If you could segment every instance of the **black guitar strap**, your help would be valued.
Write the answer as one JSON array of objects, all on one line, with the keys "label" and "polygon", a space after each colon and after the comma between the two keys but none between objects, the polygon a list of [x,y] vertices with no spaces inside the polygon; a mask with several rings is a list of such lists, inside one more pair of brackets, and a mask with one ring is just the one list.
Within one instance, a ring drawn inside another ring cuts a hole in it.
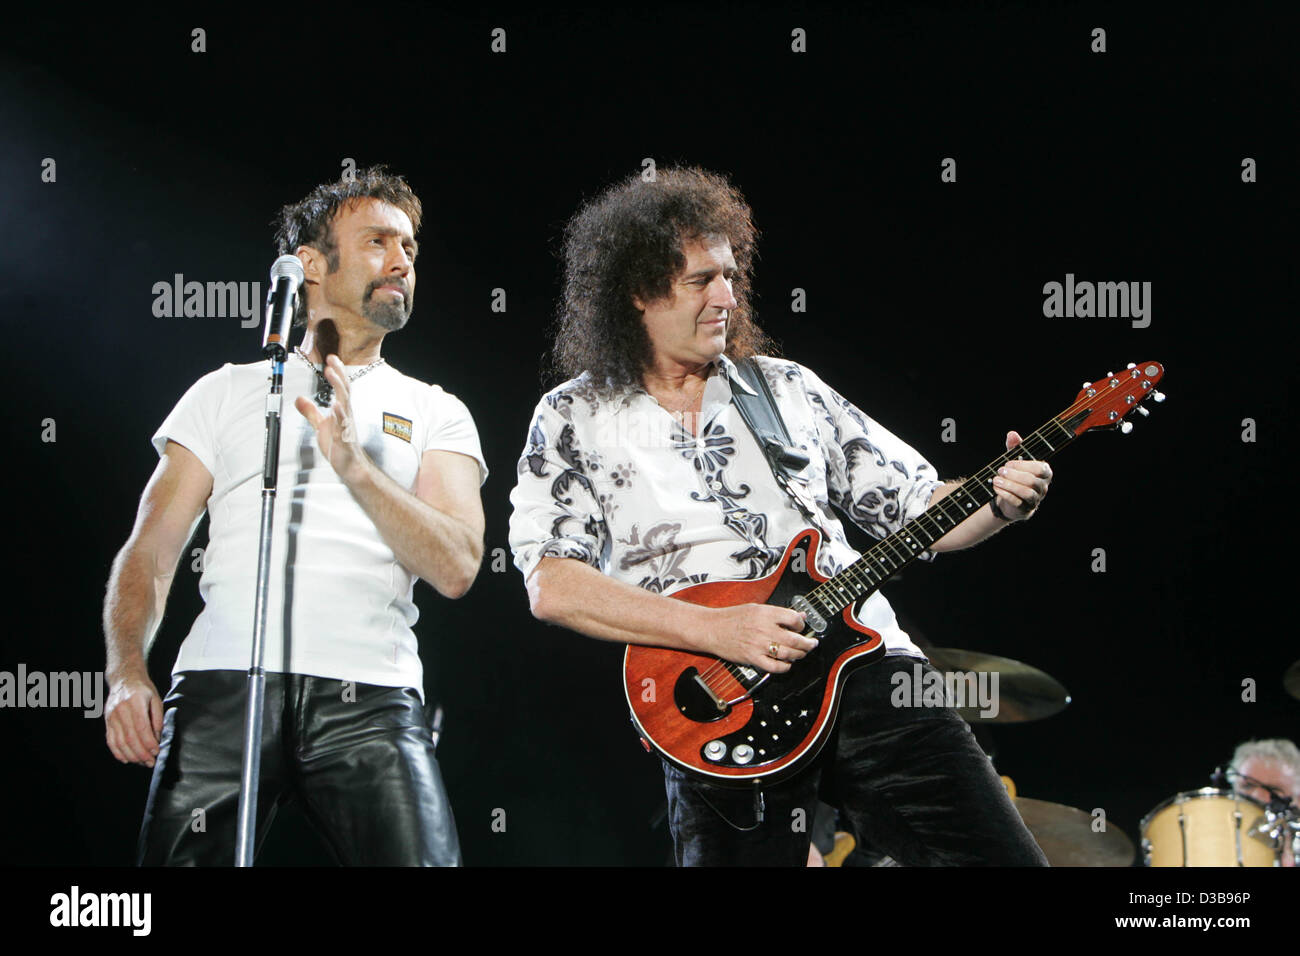
[{"label": "black guitar strap", "polygon": [[795,487],[797,476],[809,463],[809,456],[794,446],[766,380],[753,357],[736,362],[740,377],[757,393],[752,395],[738,389],[732,389],[733,401],[764,454],[778,486],[785,492],[805,519],[820,529],[817,518],[803,492]]}]

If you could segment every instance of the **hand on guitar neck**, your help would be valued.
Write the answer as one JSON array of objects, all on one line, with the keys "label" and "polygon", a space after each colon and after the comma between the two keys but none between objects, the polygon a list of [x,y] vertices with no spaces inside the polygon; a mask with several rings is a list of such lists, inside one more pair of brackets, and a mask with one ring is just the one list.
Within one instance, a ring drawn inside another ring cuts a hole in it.
[{"label": "hand on guitar neck", "polygon": [[[997,493],[995,501],[1004,517],[1012,521],[1027,520],[1041,503],[1045,497],[1052,478],[1052,470],[1046,462],[1029,459],[1017,459],[1009,460],[999,471],[999,476],[992,481]],[[1022,443],[1022,437],[1015,431],[1008,431],[1006,438],[1006,448],[1009,453]]]},{"label": "hand on guitar neck", "polygon": [[[988,509],[980,509],[935,542],[930,549],[936,552],[961,550],[977,544],[1008,525],[1030,518],[1046,496],[1053,474],[1046,461],[1013,458],[1001,467],[992,481],[995,498]],[[941,485],[929,500],[931,506],[961,486],[965,479],[958,479]],[[1022,443],[1022,437],[1015,431],[1008,431],[1006,438],[1006,448],[1009,453]]]}]

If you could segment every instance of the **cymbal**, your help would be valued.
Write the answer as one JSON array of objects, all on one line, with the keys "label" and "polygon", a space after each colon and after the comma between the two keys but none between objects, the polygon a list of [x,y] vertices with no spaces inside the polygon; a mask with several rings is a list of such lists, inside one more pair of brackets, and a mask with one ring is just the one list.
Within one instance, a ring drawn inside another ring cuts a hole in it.
[{"label": "cymbal", "polygon": [[1300,700],[1300,660],[1296,660],[1286,671],[1283,678],[1283,684],[1288,694]]},{"label": "cymbal", "polygon": [[[935,668],[943,672],[985,672],[997,674],[996,708],[981,706],[977,701],[970,701],[974,706],[956,707],[957,712],[969,723],[1016,723],[1042,719],[1060,712],[1072,701],[1066,688],[1048,674],[1030,665],[1012,659],[984,653],[951,648],[932,648],[926,652]],[[979,684],[977,689],[991,694],[992,687]]]},{"label": "cymbal", "polygon": [[1122,867],[1131,865],[1135,854],[1134,845],[1122,831],[1107,820],[1103,832],[1094,830],[1094,819],[1091,814],[1077,808],[1030,798],[1016,797],[1013,801],[1022,818],[1053,867]]}]

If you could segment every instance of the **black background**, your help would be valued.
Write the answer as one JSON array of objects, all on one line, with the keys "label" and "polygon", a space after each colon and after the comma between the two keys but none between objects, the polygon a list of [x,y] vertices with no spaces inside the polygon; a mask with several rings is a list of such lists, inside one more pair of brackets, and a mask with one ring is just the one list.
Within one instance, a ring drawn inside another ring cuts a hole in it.
[{"label": "black background", "polygon": [[[636,744],[619,688],[619,649],[534,622],[515,568],[492,572],[493,549],[507,549],[508,496],[540,378],[558,288],[557,235],[583,198],[642,166],[685,161],[730,174],[752,204],[762,235],[756,282],[758,317],[784,349],[924,453],[946,477],[970,472],[998,452],[1006,429],[1031,430],[1072,402],[1081,382],[1150,358],[1166,364],[1168,401],[1128,437],[1096,432],[1064,453],[1042,514],[978,548],[910,571],[885,590],[907,626],[938,645],[978,649],[1030,662],[1065,682],[1075,702],[1059,717],[997,730],[998,764],[1024,795],[1105,812],[1136,841],[1139,817],[1175,792],[1198,787],[1245,737],[1298,736],[1297,702],[1281,692],[1281,672],[1300,655],[1286,608],[1292,538],[1288,461],[1296,199],[1294,24],[1264,7],[1191,3],[1140,14],[1121,4],[834,6],[671,5],[623,12],[504,6],[474,14],[399,4],[77,17],[51,7],[8,24],[0,80],[0,309],[9,359],[3,381],[10,540],[1,669],[101,670],[103,587],[156,457],[147,439],[191,382],[224,362],[256,360],[259,333],[234,319],[153,317],[155,281],[266,281],[275,209],[340,174],[345,157],[407,175],[425,204],[415,316],[384,348],[398,369],[457,393],[475,414],[491,474],[485,489],[488,559],[471,593],[453,604],[417,586],[426,685],[448,712],[441,758],[469,865],[661,864],[669,858],[658,763]],[[149,774],[111,759],[100,721],[57,709],[0,711],[5,766],[3,863],[119,866],[131,862]],[[1152,325],[1140,330],[1119,318],[1044,318],[1043,284],[1077,279],[1152,282]],[[184,561],[150,665],[160,690],[200,600]],[[299,816],[282,813],[262,862],[325,862],[325,851]],[[506,28],[508,53],[490,52],[491,29]],[[957,183],[940,182],[942,158],[957,159]],[[1108,52],[1090,53],[1092,28],[1106,29]],[[1241,182],[1243,157],[1258,161],[1258,183]],[[793,28],[806,29],[808,53],[790,52]],[[191,28],[205,28],[207,52],[191,53]],[[957,443],[940,442],[941,420],[956,419]],[[492,289],[506,289],[507,313],[490,311]],[[808,312],[791,312],[793,288],[806,289]],[[43,158],[57,160],[57,182],[40,181]],[[1242,442],[1242,419],[1256,420],[1258,440]],[[1243,679],[1257,681],[1257,702],[1242,702]],[[1097,547],[1106,549],[1106,573],[1089,570]],[[44,419],[55,419],[57,442],[41,441]],[[496,808],[506,810],[506,832],[490,828]]]}]

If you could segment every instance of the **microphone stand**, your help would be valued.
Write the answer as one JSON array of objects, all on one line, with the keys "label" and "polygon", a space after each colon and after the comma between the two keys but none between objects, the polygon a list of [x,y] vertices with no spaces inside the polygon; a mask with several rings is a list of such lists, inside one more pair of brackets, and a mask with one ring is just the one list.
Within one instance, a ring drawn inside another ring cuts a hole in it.
[{"label": "microphone stand", "polygon": [[265,638],[269,581],[272,522],[277,491],[284,362],[288,353],[286,347],[288,329],[284,323],[277,334],[271,327],[275,314],[292,315],[297,290],[282,283],[273,285],[268,292],[268,326],[262,354],[271,360],[270,387],[266,403],[266,424],[252,652],[250,661],[241,768],[241,785],[238,809],[235,866],[249,868],[253,864],[260,769],[261,743],[265,696]]}]

